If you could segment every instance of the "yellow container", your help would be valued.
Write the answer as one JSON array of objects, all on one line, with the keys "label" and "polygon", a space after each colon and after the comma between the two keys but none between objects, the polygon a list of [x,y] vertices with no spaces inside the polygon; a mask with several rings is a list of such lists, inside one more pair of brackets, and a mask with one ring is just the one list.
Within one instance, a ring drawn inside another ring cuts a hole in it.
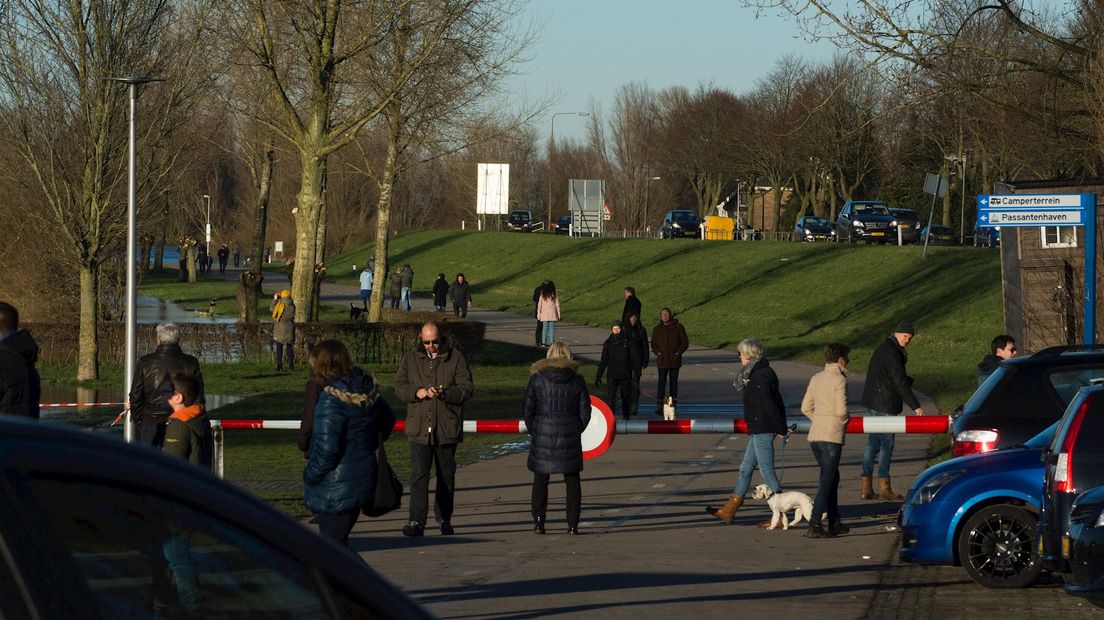
[{"label": "yellow container", "polygon": [[735,222],[734,218],[715,216],[708,216],[705,221],[705,240],[733,240],[735,227]]}]

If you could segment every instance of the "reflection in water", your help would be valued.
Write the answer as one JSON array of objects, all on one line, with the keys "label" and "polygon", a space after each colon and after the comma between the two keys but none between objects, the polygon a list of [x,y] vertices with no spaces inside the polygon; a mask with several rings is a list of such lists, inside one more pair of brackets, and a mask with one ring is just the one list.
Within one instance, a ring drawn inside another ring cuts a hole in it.
[{"label": "reflection in water", "polygon": [[[144,324],[167,322],[188,323],[229,324],[238,323],[238,315],[230,314],[223,316],[218,315],[210,316],[206,314],[207,308],[205,302],[202,308],[192,309],[187,309],[179,305],[163,299],[139,296],[136,300],[136,322]],[[200,310],[205,314],[199,314]]]}]

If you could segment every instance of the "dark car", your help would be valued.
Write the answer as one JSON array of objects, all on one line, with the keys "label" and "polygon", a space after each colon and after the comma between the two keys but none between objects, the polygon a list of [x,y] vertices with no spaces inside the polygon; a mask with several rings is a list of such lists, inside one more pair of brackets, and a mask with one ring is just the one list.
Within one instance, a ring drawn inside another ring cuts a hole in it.
[{"label": "dark car", "polygon": [[506,225],[508,231],[523,232],[532,232],[534,225],[534,218],[532,212],[527,210],[514,210],[509,214]]},{"label": "dark car", "polygon": [[1023,445],[992,452],[979,453],[946,461],[927,469],[912,483],[897,519],[902,535],[899,556],[901,561],[925,564],[961,565],[975,582],[990,588],[1011,588],[1027,586],[1042,571],[1035,545],[1036,526],[1041,502],[1044,465],[1040,457],[1053,438],[1058,426],[1057,421]]},{"label": "dark car", "polygon": [[570,234],[572,219],[571,215],[563,216],[558,218],[554,227],[554,233],[558,235],[566,235]]},{"label": "dark car", "polygon": [[1065,411],[1051,444],[1043,453],[1045,468],[1042,509],[1038,529],[1040,555],[1045,569],[1060,572],[1067,572],[1071,541],[1067,532],[1072,520],[1071,508],[1079,493],[1104,484],[1104,385],[1097,384],[1081,390]]},{"label": "dark car", "polygon": [[919,217],[917,212],[910,209],[894,208],[890,208],[890,212],[894,219],[894,225],[896,229],[894,239],[899,236],[902,242],[906,244],[918,242],[919,238]]},{"label": "dark car", "polygon": [[701,234],[701,219],[696,211],[688,210],[674,210],[667,213],[660,227],[660,234],[661,238],[668,238],[685,237],[698,238]]},{"label": "dark car", "polygon": [[977,226],[974,232],[974,243],[975,247],[995,247],[1000,245],[1000,227],[985,227]]},{"label": "dark car", "polygon": [[836,236],[837,241],[844,241],[852,243],[859,241],[885,243],[895,239],[894,219],[884,202],[877,201],[847,201],[840,213],[835,224]]},{"label": "dark car", "polygon": [[1089,490],[1079,495],[1071,507],[1070,511],[1068,531],[1068,574],[1065,581],[1065,588],[1068,593],[1089,598],[1096,606],[1104,606],[1104,485]]},{"label": "dark car", "polygon": [[1022,443],[1062,417],[1062,413],[1080,389],[1104,378],[1104,345],[1077,345],[1044,349],[1032,355],[1003,361],[957,413],[951,429],[953,439],[952,454],[956,456],[1008,447]]},{"label": "dark car", "polygon": [[[3,550],[0,608],[5,618],[136,618],[159,617],[280,618],[426,618],[430,615],[367,566],[357,555],[326,540],[256,498],[185,461],[101,435],[15,419],[0,419],[0,546]],[[200,599],[201,617],[185,613],[179,594],[190,574]]]},{"label": "dark car", "polygon": [[834,240],[836,234],[832,223],[828,218],[819,216],[804,216],[799,218],[795,226],[794,230],[800,240],[808,242]]},{"label": "dark car", "polygon": [[930,226],[924,226],[920,232],[920,242],[926,242],[930,245],[952,245],[957,244],[957,235],[953,229],[947,226],[933,224]]}]

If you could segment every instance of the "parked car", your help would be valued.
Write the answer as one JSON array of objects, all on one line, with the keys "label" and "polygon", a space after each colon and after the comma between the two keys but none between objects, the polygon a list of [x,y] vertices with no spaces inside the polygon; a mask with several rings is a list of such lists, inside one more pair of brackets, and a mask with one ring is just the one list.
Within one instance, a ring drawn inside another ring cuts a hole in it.
[{"label": "parked car", "polygon": [[532,212],[527,210],[514,210],[508,215],[506,226],[508,231],[521,232],[532,232],[534,225],[534,218]]},{"label": "parked car", "polygon": [[701,236],[700,230],[702,222],[697,212],[690,210],[672,210],[667,213],[660,227],[660,238],[690,237],[697,238]]},{"label": "parked car", "polygon": [[237,618],[342,618],[365,617],[430,618],[429,614],[345,548],[335,545],[251,495],[182,460],[98,434],[10,418],[0,420],[0,495],[0,538],[4,543],[2,616],[13,618],[90,618],[200,617],[184,614],[175,589],[166,577],[170,564],[195,571],[204,617]]},{"label": "parked car", "polygon": [[1104,485],[1089,490],[1079,495],[1071,507],[1070,511],[1068,531],[1068,574],[1065,580],[1066,593],[1086,597],[1096,605],[1104,607]]},{"label": "parked car", "polygon": [[1000,227],[980,227],[975,227],[974,234],[974,243],[975,247],[995,247],[1000,245]]},{"label": "parked car", "polygon": [[835,234],[834,226],[828,218],[819,216],[804,216],[799,218],[793,231],[798,234],[800,240],[808,242],[834,240]]},{"label": "parked car", "polygon": [[1042,508],[1038,529],[1039,550],[1043,565],[1046,569],[1058,572],[1068,572],[1071,540],[1068,533],[1072,518],[1071,511],[1074,501],[1079,493],[1104,484],[1104,386],[1098,383],[1081,390],[1065,411],[1050,445],[1043,453],[1045,468]]},{"label": "parked car", "polygon": [[877,201],[847,201],[839,214],[835,224],[836,240],[853,243],[859,241],[885,243],[895,238],[894,219],[884,202]]},{"label": "parked car", "polygon": [[554,227],[554,233],[558,235],[565,235],[569,234],[572,221],[572,217],[569,215],[559,217]]},{"label": "parked car", "polygon": [[956,413],[951,429],[953,439],[952,454],[958,456],[1008,447],[1022,443],[1060,418],[1068,405],[1080,389],[1104,378],[1104,345],[1078,345],[1047,348],[1032,355],[1004,361]]},{"label": "parked car", "polygon": [[954,245],[958,243],[957,235],[953,229],[947,226],[933,224],[930,226],[925,226],[921,229],[919,234],[921,243],[926,242],[930,245]]},{"label": "parked car", "polygon": [[1014,588],[1029,585],[1042,570],[1035,545],[1035,530],[1042,499],[1043,451],[1053,438],[1058,426],[1057,421],[1023,445],[992,452],[980,453],[945,461],[926,470],[915,480],[908,491],[898,518],[902,536],[899,557],[901,561],[925,564],[961,565],[975,582],[990,588]]},{"label": "parked car", "polygon": [[919,217],[917,212],[911,209],[893,208],[889,208],[890,212],[894,219],[896,230],[894,234],[894,242],[898,231],[902,242],[906,244],[911,243],[916,243],[919,239]]}]

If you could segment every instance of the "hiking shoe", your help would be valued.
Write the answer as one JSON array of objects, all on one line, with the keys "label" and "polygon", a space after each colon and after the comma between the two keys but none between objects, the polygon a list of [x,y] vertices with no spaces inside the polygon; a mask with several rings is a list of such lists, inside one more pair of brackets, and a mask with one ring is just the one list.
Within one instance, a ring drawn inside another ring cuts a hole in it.
[{"label": "hiking shoe", "polygon": [[439,520],[438,523],[441,535],[454,535],[454,528],[448,520]]},{"label": "hiking shoe", "polygon": [[402,527],[402,535],[409,537],[419,537],[423,536],[424,530],[422,524],[416,521],[410,521]]}]

